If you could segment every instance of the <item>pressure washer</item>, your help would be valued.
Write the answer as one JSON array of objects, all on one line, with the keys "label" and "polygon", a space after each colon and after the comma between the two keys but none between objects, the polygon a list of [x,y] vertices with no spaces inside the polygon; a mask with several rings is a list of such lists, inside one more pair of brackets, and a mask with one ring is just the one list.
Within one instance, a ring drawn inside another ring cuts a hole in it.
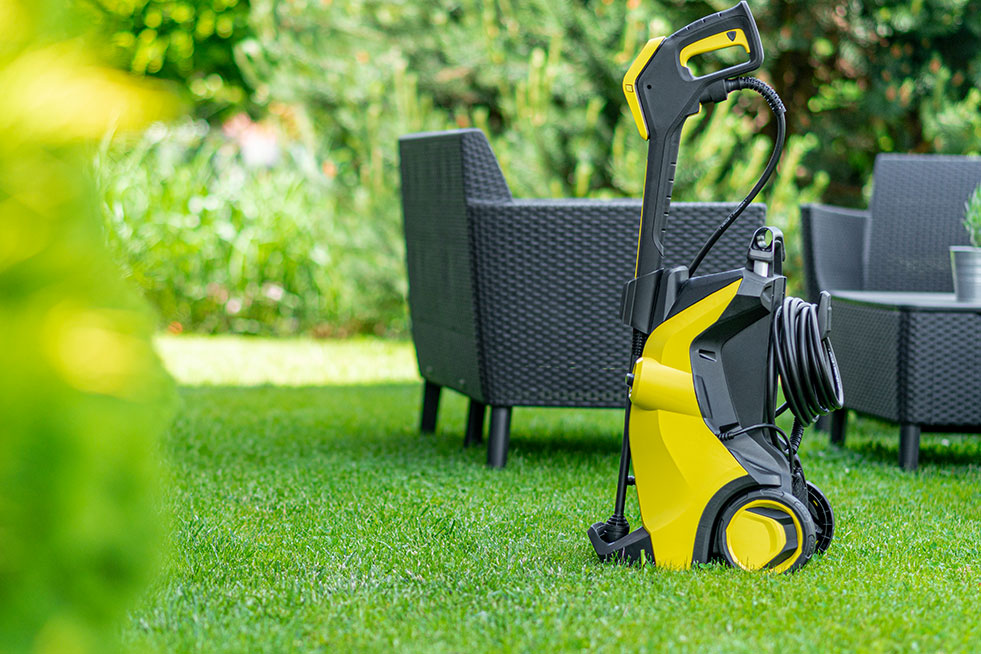
[{"label": "pressure washer", "polygon": [[[761,67],[764,56],[758,29],[746,2],[696,21],[669,36],[651,39],[628,69],[622,86],[640,134],[649,144],[634,278],[624,286],[621,319],[633,329],[631,365],[626,380],[629,390],[614,511],[609,520],[591,525],[587,533],[599,557],[679,569],[719,559],[745,570],[794,571],[806,563],[815,551],[827,550],[834,535],[834,515],[827,497],[805,478],[798,450],[806,427],[818,417],[842,406],[842,385],[829,337],[831,317],[830,296],[823,292],[817,305],[786,295],[783,234],[773,226],[759,228],[748,245],[746,266],[723,273],[695,275],[706,254],[761,190],[777,167],[785,137],[785,107],[776,92],[760,79],[742,76]],[[772,154],[758,182],[703,245],[689,266],[664,268],[664,243],[682,128],[688,117],[744,88],[762,95],[775,117],[777,130]],[[688,66],[691,57],[731,47],[741,47],[749,60],[697,77]],[[643,526],[632,532],[624,514],[627,487],[636,486]],[[776,417],[789,409],[795,418],[789,435],[776,424]],[[786,401],[778,407],[778,380]]]}]

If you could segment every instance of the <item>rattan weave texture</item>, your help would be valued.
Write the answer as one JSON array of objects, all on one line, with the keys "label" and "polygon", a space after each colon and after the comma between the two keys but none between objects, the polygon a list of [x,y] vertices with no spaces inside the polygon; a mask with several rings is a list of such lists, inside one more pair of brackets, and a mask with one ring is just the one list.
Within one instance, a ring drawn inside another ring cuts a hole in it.
[{"label": "rattan weave texture", "polygon": [[948,249],[950,245],[969,245],[968,235],[958,219],[963,217],[965,201],[981,180],[981,157],[883,154],[876,157],[873,195],[870,204],[871,218],[866,246],[864,290],[882,290],[952,292],[953,287]]},{"label": "rattan weave texture", "polygon": [[898,364],[901,315],[898,310],[887,310],[855,305],[833,298],[831,339],[842,378],[846,407],[862,412],[895,420],[899,418],[899,395]]},{"label": "rattan weave texture", "polygon": [[923,425],[966,426],[981,426],[981,315],[970,313],[913,312],[908,314],[906,342],[908,360],[905,377],[905,404],[900,413],[900,421]]},{"label": "rattan weave texture", "polygon": [[[475,286],[470,245],[470,227],[467,215],[461,134],[419,134],[400,139],[401,172],[407,271],[410,282],[408,300],[420,372],[424,378],[442,386],[448,386],[475,397],[482,397],[477,341],[478,328],[474,292]],[[493,191],[493,186],[482,181],[489,177],[485,175],[470,183],[474,193]]]},{"label": "rattan weave texture", "polygon": [[862,289],[864,285],[864,264],[863,260],[868,222],[868,212],[825,205],[803,205],[801,209],[801,227],[803,235],[803,252],[804,274],[808,297],[812,302],[817,300],[821,290],[842,289]]},{"label": "rattan weave texture", "polygon": [[[489,404],[509,406],[522,405],[616,407],[624,404],[625,387],[623,381],[630,354],[630,330],[619,321],[620,295],[624,283],[632,277],[640,201],[589,202],[556,200],[506,203],[472,203],[470,207],[474,221],[478,286],[485,369],[485,393]],[[669,265],[689,264],[701,244],[735,205],[675,203],[672,208],[665,246]],[[764,207],[753,204],[745,218],[735,224],[703,264],[700,273],[716,272],[744,264],[750,237],[763,220]]]}]

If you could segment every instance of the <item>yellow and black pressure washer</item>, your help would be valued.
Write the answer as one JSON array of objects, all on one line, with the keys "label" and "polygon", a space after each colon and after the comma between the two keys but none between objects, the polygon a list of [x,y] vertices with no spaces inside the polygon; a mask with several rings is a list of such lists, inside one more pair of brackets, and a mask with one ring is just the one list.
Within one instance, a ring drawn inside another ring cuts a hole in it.
[{"label": "yellow and black pressure washer", "polygon": [[[759,192],[775,169],[785,138],[784,106],[775,91],[760,80],[741,76],[762,65],[763,52],[757,27],[746,2],[697,21],[667,37],[651,39],[626,73],[622,86],[642,137],[650,140],[634,280],[625,285],[622,301],[623,321],[633,328],[632,365],[627,378],[629,393],[614,514],[606,522],[594,524],[587,533],[600,559],[642,560],[674,569],[719,559],[747,570],[793,571],[830,545],[835,527],[831,504],[817,487],[806,481],[797,452],[805,427],[820,415],[841,407],[842,385],[830,343],[830,301],[825,293],[816,305],[785,295],[786,279],[782,274],[784,239],[776,227],[761,227],[748,245],[746,267],[722,273],[694,276],[705,254]],[[771,158],[755,187],[718,228],[688,267],[663,268],[663,246],[682,126],[704,104],[724,101],[730,92],[747,88],[761,94],[776,117],[777,133]],[[690,57],[734,46],[743,48],[749,60],[712,73],[695,77],[688,66]],[[643,526],[631,532],[624,513],[627,486],[636,485]],[[789,436],[774,423],[788,407],[796,418]],[[776,407],[778,378],[787,402]]]}]

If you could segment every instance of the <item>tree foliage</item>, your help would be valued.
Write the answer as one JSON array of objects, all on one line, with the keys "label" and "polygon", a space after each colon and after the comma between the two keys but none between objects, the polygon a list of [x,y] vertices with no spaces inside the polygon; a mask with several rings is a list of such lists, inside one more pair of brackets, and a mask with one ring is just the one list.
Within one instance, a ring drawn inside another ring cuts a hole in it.
[{"label": "tree foliage", "polygon": [[104,54],[118,65],[134,73],[177,81],[194,103],[198,113],[207,116],[223,115],[249,103],[249,95],[234,60],[233,46],[248,34],[248,0],[76,0],[89,9],[105,35]]},{"label": "tree foliage", "polygon": [[790,111],[791,133],[811,132],[822,144],[805,159],[808,169],[828,171],[832,183],[824,197],[834,203],[861,204],[860,190],[869,178],[875,154],[882,152],[928,152],[958,154],[981,154],[981,20],[981,4],[967,0],[878,0],[870,3],[859,0],[752,2],[770,60],[765,66]]},{"label": "tree foliage", "polygon": [[[730,0],[686,2],[658,0],[485,2],[481,0],[422,2],[296,0],[289,3],[258,0],[251,16],[257,39],[243,46],[239,62],[260,100],[296,101],[315,112],[316,127],[333,147],[342,147],[358,135],[377,134],[377,122],[406,126],[406,122],[424,123],[417,114],[388,114],[379,122],[377,107],[395,107],[389,94],[415,93],[419,111],[441,114],[429,123],[482,125],[509,144],[524,168],[540,168],[544,174],[531,178],[541,193],[545,179],[554,177],[564,192],[624,192],[610,173],[613,137],[626,112],[620,84],[624,70],[648,37],[670,32],[698,18],[731,5]],[[862,1],[856,0],[762,0],[751,2],[768,56],[760,75],[776,88],[788,106],[789,134],[814,134],[820,144],[804,159],[804,178],[824,170],[832,178],[827,200],[857,202],[875,154],[882,151],[969,153],[981,150],[981,4],[967,0]],[[757,131],[767,119],[766,115],[754,124]],[[379,83],[390,86],[385,93],[376,89]],[[358,111],[366,103],[375,113]],[[555,193],[554,178],[545,186]]]}]

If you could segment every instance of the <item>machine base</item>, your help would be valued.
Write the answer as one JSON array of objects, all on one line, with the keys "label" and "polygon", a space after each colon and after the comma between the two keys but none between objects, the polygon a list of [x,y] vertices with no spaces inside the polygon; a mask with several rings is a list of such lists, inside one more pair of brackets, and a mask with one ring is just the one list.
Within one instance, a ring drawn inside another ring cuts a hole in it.
[{"label": "machine base", "polygon": [[600,522],[592,525],[587,532],[591,542],[600,560],[604,561],[615,559],[623,561],[629,564],[641,561],[651,564],[655,562],[651,539],[647,531],[642,527],[613,542],[608,542],[604,539],[607,529],[607,523]]}]

